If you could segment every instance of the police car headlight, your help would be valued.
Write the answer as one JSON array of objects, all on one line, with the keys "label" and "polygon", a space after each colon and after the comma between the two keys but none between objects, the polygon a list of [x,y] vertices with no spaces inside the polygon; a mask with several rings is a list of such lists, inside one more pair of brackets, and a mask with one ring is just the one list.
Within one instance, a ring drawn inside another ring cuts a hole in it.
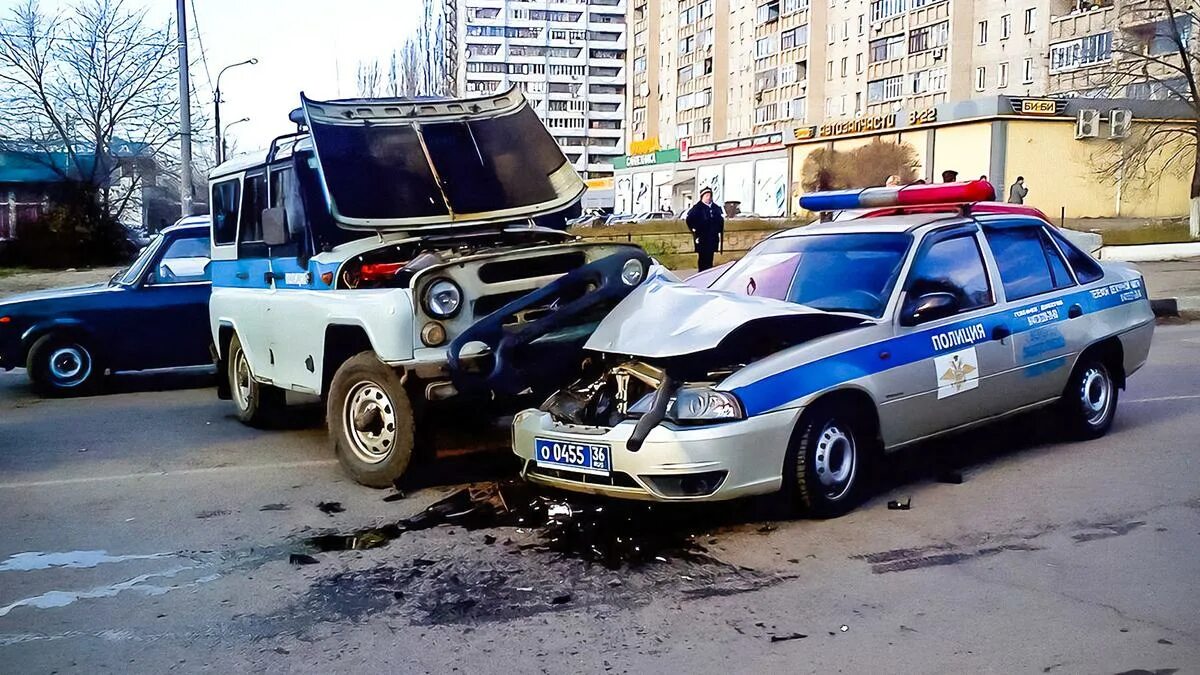
[{"label": "police car headlight", "polygon": [[645,269],[643,263],[637,259],[629,259],[624,263],[621,273],[621,278],[624,283],[629,286],[636,286],[641,282],[645,274]]},{"label": "police car headlight", "polygon": [[462,305],[462,292],[458,285],[448,279],[443,278],[434,281],[426,287],[424,305],[427,312],[432,316],[439,319],[447,319],[456,315]]},{"label": "police car headlight", "polygon": [[744,419],[744,413],[740,402],[734,394],[705,387],[684,387],[678,391],[668,410],[668,417],[678,422],[718,421]]}]

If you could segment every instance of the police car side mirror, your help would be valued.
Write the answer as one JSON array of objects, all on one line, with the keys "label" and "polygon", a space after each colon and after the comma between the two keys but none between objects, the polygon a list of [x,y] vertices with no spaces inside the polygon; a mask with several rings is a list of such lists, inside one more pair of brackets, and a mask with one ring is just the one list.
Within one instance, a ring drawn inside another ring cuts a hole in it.
[{"label": "police car side mirror", "polygon": [[268,246],[280,246],[289,243],[286,212],[283,207],[275,207],[262,210],[262,223],[263,241]]},{"label": "police car side mirror", "polygon": [[958,300],[953,294],[945,292],[931,292],[906,301],[900,323],[905,326],[911,326],[952,315],[958,311]]}]

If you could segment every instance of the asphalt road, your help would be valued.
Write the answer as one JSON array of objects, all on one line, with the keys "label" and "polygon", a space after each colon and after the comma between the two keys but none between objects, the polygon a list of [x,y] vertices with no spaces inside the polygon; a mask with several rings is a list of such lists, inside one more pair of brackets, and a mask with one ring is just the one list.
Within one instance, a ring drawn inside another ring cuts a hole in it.
[{"label": "asphalt road", "polygon": [[[214,395],[207,375],[128,377],[118,380],[119,393],[72,401],[32,398],[20,373],[0,374],[0,672],[565,672],[1003,672],[1098,673],[1200,670],[1200,325],[1160,326],[1148,366],[1132,378],[1109,437],[1080,445],[1056,440],[1046,415],[1029,417],[911,452],[891,462],[892,484],[856,512],[835,521],[773,521],[761,502],[718,509],[603,515],[564,535],[510,519],[475,518],[423,530],[427,522],[376,531],[356,541],[380,545],[368,550],[320,551],[343,539],[307,540],[317,534],[345,534],[411,517],[467,479],[504,478],[512,469],[505,452],[445,453],[403,500],[382,501],[391,492],[363,489],[343,478],[327,449],[318,409],[298,409],[293,430],[265,432],[241,427]],[[603,539],[642,563],[610,567],[557,552],[585,553]],[[963,464],[961,485],[936,480],[946,463]],[[446,418],[446,429],[461,432],[463,413]],[[911,499],[911,510],[888,510],[893,499]],[[344,511],[325,513],[320,502],[339,502]]]}]

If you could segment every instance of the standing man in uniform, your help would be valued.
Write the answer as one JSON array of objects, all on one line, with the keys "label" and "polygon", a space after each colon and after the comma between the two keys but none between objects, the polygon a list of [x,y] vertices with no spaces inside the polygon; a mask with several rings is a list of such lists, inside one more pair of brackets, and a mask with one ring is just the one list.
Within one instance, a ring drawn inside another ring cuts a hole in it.
[{"label": "standing man in uniform", "polygon": [[713,191],[707,187],[700,192],[700,201],[690,208],[686,217],[686,223],[694,238],[695,248],[698,255],[698,271],[703,271],[712,267],[714,252],[718,249],[723,232],[724,218],[721,208],[713,203]]}]

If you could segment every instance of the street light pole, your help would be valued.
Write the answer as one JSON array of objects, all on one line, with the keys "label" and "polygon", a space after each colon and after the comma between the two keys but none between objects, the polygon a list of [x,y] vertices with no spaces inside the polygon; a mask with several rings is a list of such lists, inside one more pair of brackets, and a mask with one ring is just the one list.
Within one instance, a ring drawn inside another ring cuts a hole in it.
[{"label": "street light pole", "polygon": [[191,134],[189,79],[187,48],[187,36],[185,0],[177,0],[178,48],[177,46],[179,79],[181,160],[180,186],[181,214],[184,218],[191,215],[193,206],[192,179]]},{"label": "street light pole", "polygon": [[251,58],[244,61],[236,63],[226,66],[220,70],[216,79],[214,90],[214,129],[216,136],[215,150],[218,164],[224,161],[223,134],[220,124],[220,109],[221,97],[220,80],[225,71],[238,66],[247,65],[254,65],[258,63],[258,58]]},{"label": "street light pole", "polygon": [[228,137],[229,129],[237,125],[237,124],[250,121],[250,117],[244,117],[231,123],[226,125],[220,136],[222,145],[221,152],[221,156],[224,157],[228,154],[228,145],[227,141]]}]

